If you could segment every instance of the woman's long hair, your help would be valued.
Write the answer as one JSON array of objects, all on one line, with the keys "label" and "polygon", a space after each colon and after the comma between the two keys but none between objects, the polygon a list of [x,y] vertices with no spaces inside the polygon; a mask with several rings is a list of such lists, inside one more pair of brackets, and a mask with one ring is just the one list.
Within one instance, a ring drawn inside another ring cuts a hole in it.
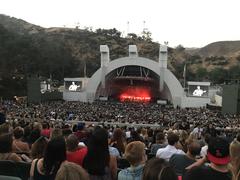
[{"label": "woman's long hair", "polygon": [[106,130],[100,127],[96,127],[93,132],[89,139],[88,146],[88,151],[86,156],[84,159],[83,163],[83,167],[87,170],[89,174],[94,175],[104,175],[105,173],[105,168],[110,165],[109,164],[110,158],[108,146],[108,134]]},{"label": "woman's long hair", "polygon": [[117,148],[122,155],[125,151],[124,140],[124,135],[121,129],[119,128],[118,128],[114,130],[112,139],[111,140],[111,144],[113,144],[113,147]]},{"label": "woman's long hair", "polygon": [[53,174],[55,176],[57,172],[60,167],[61,163],[66,160],[66,147],[64,139],[62,137],[58,137],[49,141],[44,155],[43,162],[43,172],[47,175],[49,175]]}]

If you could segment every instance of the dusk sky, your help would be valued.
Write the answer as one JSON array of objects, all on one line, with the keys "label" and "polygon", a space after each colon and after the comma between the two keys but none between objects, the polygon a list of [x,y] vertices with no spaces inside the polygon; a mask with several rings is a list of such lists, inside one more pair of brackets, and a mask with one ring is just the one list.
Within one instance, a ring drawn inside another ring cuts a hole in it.
[{"label": "dusk sky", "polygon": [[106,29],[115,28],[124,33],[133,33],[140,34],[145,27],[152,33],[153,40],[163,44],[164,40],[169,42],[169,46],[174,47],[181,44],[185,47],[201,47],[215,41],[232,40],[240,40],[240,13],[239,9],[240,5],[240,0],[151,0],[144,1],[140,0],[54,0],[1,0],[0,13],[22,19],[31,23],[45,27],[74,27],[78,25],[82,28],[87,27],[92,27],[93,29],[102,28]]}]

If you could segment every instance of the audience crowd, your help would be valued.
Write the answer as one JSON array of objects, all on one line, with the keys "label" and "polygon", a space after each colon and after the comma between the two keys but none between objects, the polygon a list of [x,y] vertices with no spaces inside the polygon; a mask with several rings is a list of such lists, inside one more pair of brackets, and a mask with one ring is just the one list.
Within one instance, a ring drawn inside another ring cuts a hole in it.
[{"label": "audience crowd", "polygon": [[125,102],[95,102],[91,104],[78,102],[49,102],[38,105],[21,104],[11,101],[5,101],[0,103],[0,161],[26,162],[30,164],[29,178],[36,180],[127,180],[195,180],[201,179],[222,180],[240,180],[240,135],[239,131],[240,125],[240,117],[235,115],[222,115],[220,111],[209,110],[205,108],[174,108],[170,105],[162,106],[158,104],[149,104]]}]

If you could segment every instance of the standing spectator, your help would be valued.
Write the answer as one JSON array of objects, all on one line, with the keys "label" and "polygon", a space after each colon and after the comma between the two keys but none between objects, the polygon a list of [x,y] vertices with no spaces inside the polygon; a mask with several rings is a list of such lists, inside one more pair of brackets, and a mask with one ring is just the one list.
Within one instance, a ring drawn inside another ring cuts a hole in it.
[{"label": "standing spectator", "polygon": [[193,168],[186,173],[185,180],[231,180],[232,177],[228,167],[229,161],[230,163],[229,148],[229,143],[225,139],[219,137],[211,139],[208,145],[208,150],[207,157],[210,162],[210,166],[206,167],[199,167]]},{"label": "standing spectator", "polygon": [[56,178],[55,180],[89,180],[89,177],[86,171],[80,166],[74,163],[69,162],[65,161],[67,162],[63,162],[57,173]]},{"label": "standing spectator", "polygon": [[66,160],[66,147],[64,139],[61,137],[51,139],[48,144],[43,158],[33,160],[31,167],[30,173],[30,177],[34,179],[35,180],[44,180],[42,179],[50,180],[54,180],[58,170],[63,162]]},{"label": "standing spectator", "polygon": [[186,171],[185,168],[189,166],[195,162],[196,162],[196,156],[200,154],[200,150],[201,150],[200,144],[196,141],[189,141],[191,142],[187,142],[187,147],[188,149],[186,154],[173,154],[170,159],[169,162],[179,176],[182,176],[185,172]]},{"label": "standing spectator", "polygon": [[124,134],[120,128],[118,128],[114,130],[112,138],[110,144],[110,146],[117,148],[118,152],[119,151],[121,157],[123,153],[124,155],[125,147]]},{"label": "standing spectator", "polygon": [[158,150],[158,149],[166,147],[165,141],[165,137],[164,133],[160,132],[159,131],[156,135],[156,143],[154,144],[152,144],[151,149],[151,154],[157,155],[156,154]]},{"label": "standing spectator", "polygon": [[15,128],[13,132],[14,138],[12,148],[13,152],[23,153],[27,153],[28,154],[30,152],[29,145],[26,143],[22,141],[22,140],[24,133],[24,129],[19,126]]},{"label": "standing spectator", "polygon": [[72,134],[73,135],[69,135],[66,140],[67,150],[67,159],[69,162],[73,162],[81,166],[82,166],[84,157],[86,156],[87,152],[87,148],[85,147],[80,147],[78,146],[79,142],[76,136]]},{"label": "standing spectator", "polygon": [[12,152],[12,145],[13,139],[12,134],[11,134],[7,133],[9,134],[4,134],[0,135],[0,160],[10,160],[18,162],[22,160],[21,159],[17,154]]},{"label": "standing spectator", "polygon": [[169,164],[163,159],[155,158],[151,158],[146,164],[144,168],[142,180],[178,180],[178,178],[175,172]]},{"label": "standing spectator", "polygon": [[43,157],[45,153],[46,148],[48,143],[48,139],[46,137],[42,136],[36,140],[32,145],[31,150],[31,158],[34,159],[39,159],[43,158]]},{"label": "standing spectator", "polygon": [[178,135],[177,135],[174,133],[168,133],[167,139],[168,141],[168,145],[164,148],[159,149],[157,152],[156,157],[161,158],[167,161],[169,161],[169,160],[173,154],[186,154],[181,150],[176,148],[178,144],[179,139]]},{"label": "standing spectator", "polygon": [[117,172],[117,166],[116,157],[110,156],[109,152],[108,143],[108,134],[106,130],[100,127],[96,127],[93,132],[89,139],[87,147],[88,147],[88,151],[86,156],[85,157],[83,162],[83,166],[87,171],[89,173],[90,177],[91,180],[111,180],[116,178]]},{"label": "standing spectator", "polygon": [[126,146],[125,157],[129,162],[131,166],[128,168],[120,171],[118,175],[118,180],[132,180],[132,179],[136,180],[140,180],[142,179],[142,175],[143,169],[146,159],[145,148],[145,144],[139,141],[133,141]]}]

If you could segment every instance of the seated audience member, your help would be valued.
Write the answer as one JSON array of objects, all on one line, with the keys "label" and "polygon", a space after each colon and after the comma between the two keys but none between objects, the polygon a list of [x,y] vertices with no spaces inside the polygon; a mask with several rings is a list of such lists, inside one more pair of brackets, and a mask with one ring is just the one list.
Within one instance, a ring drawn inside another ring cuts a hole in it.
[{"label": "seated audience member", "polygon": [[168,143],[168,145],[164,148],[160,148],[157,152],[156,157],[161,158],[167,161],[169,161],[169,160],[173,154],[186,154],[181,150],[176,148],[178,144],[179,139],[178,135],[177,135],[173,133],[169,133],[167,137]]},{"label": "seated audience member", "polygon": [[126,146],[124,157],[128,160],[131,166],[128,168],[120,171],[118,175],[118,180],[132,180],[132,179],[136,180],[140,180],[142,179],[142,175],[143,169],[146,159],[145,148],[145,144],[139,141],[133,141]]},{"label": "seated audience member", "polygon": [[13,152],[18,152],[23,153],[21,152],[28,153],[30,152],[29,145],[26,143],[22,141],[22,140],[24,133],[24,129],[19,126],[15,128],[13,132],[14,138],[12,148]]},{"label": "seated audience member", "polygon": [[43,157],[48,143],[48,139],[46,137],[42,136],[36,140],[32,145],[31,150],[31,154],[30,154],[32,159],[39,159]]},{"label": "seated audience member", "polygon": [[72,134],[73,135],[69,135],[66,140],[67,152],[67,159],[69,162],[73,162],[77,164],[82,166],[84,157],[86,156],[87,152],[87,147],[80,147],[78,146],[79,142],[76,136]]},{"label": "seated audience member", "polygon": [[196,141],[189,141],[191,142],[187,142],[187,149],[188,149],[186,154],[173,154],[170,159],[169,162],[176,172],[180,176],[184,174],[186,170],[184,169],[189,166],[195,162],[196,162],[196,156],[200,154],[200,150],[201,150],[200,144]]},{"label": "seated audience member", "polygon": [[166,147],[165,141],[165,137],[164,133],[160,132],[156,134],[156,143],[154,144],[152,144],[151,148],[151,152],[149,153],[156,155],[158,149]]},{"label": "seated audience member", "polygon": [[65,140],[61,137],[56,137],[58,138],[54,138],[48,142],[48,144],[43,158],[33,160],[30,171],[30,178],[34,179],[35,180],[54,180],[58,170],[63,162],[66,160],[66,149]]},{"label": "seated audience member", "polygon": [[163,159],[159,158],[151,158],[146,164],[143,170],[142,180],[178,180],[178,178],[175,172],[171,166]]},{"label": "seated audience member", "polygon": [[7,133],[9,134],[4,134],[0,135],[0,160],[10,160],[18,162],[22,160],[21,159],[17,154],[12,152],[12,147],[13,139],[12,134],[11,134]]},{"label": "seated audience member", "polygon": [[80,166],[74,163],[65,161],[65,162],[62,163],[57,173],[55,180],[89,180],[89,176],[87,172]]},{"label": "seated audience member", "polygon": [[83,166],[87,171],[89,174],[91,180],[104,179],[102,180],[115,179],[117,175],[117,164],[116,157],[112,156],[111,157],[109,153],[108,142],[108,133],[105,129],[98,126],[93,130],[93,131],[89,138],[87,146],[88,150],[86,155],[83,161]]},{"label": "seated audience member", "polygon": [[231,180],[232,178],[228,165],[230,161],[229,150],[229,145],[228,141],[222,138],[218,137],[216,138],[212,138],[209,143],[208,146],[207,158],[210,162],[210,165],[206,167],[206,166],[195,167],[189,170],[184,177],[184,180]]}]

